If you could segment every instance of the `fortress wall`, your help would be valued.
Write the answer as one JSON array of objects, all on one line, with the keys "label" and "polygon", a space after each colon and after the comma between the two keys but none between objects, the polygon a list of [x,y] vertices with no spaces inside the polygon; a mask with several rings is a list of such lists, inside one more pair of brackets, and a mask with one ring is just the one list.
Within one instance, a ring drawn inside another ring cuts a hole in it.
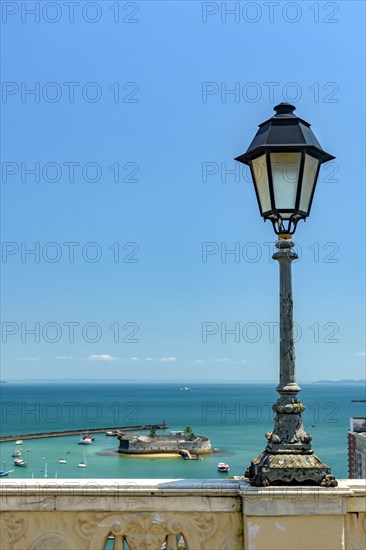
[{"label": "fortress wall", "polygon": [[181,449],[185,449],[191,452],[199,454],[200,453],[206,453],[211,452],[211,444],[209,438],[190,441],[179,441],[175,439],[172,440],[167,438],[156,438],[149,441],[133,440],[121,439],[120,442],[119,452],[128,454],[137,453],[141,454],[158,452],[159,453],[178,453]]}]

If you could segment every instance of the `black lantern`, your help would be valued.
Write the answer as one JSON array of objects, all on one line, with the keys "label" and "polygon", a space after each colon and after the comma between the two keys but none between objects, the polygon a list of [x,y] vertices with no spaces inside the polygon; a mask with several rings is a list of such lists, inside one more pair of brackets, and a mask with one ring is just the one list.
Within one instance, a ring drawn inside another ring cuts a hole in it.
[{"label": "black lantern", "polygon": [[244,164],[249,165],[251,171],[261,215],[265,220],[270,219],[277,234],[294,234],[299,219],[305,219],[309,216],[315,188],[319,173],[320,165],[335,158],[323,150],[310,128],[310,124],[293,114],[295,107],[287,103],[282,103],[274,107],[276,114],[270,119],[259,125],[259,129],[247,151],[235,159]]}]

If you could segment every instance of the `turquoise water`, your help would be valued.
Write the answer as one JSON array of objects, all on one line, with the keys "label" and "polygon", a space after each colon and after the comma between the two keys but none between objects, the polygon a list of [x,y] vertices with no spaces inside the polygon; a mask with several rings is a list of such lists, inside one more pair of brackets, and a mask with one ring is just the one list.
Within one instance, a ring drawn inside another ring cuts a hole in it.
[{"label": "turquoise water", "polygon": [[[22,446],[22,455],[28,462],[28,468],[17,468],[9,477],[16,478],[44,477],[46,468],[48,478],[209,478],[242,475],[252,459],[264,450],[266,442],[264,433],[273,429],[272,403],[278,398],[273,384],[191,384],[192,391],[179,391],[179,384],[154,384],[84,383],[30,384],[11,383],[2,385],[1,433],[4,435],[99,427],[112,427],[166,422],[171,430],[178,430],[190,425],[195,433],[209,436],[213,447],[221,450],[198,461],[185,461],[180,458],[160,458],[156,459],[97,454],[118,449],[117,439],[96,433],[95,440],[90,446],[77,445],[80,435],[34,440],[25,440]],[[350,416],[365,416],[365,403],[352,403],[351,399],[365,399],[362,384],[338,385],[304,384],[300,395],[307,408],[303,416],[306,430],[312,434],[315,453],[331,468],[333,474],[340,478],[348,478],[347,453],[347,436]],[[14,469],[12,455],[15,446],[14,442],[0,444],[1,468]],[[230,463],[230,474],[219,474],[216,468],[219,461]],[[87,468],[77,468],[85,453]],[[65,448],[67,464],[58,464]]]}]

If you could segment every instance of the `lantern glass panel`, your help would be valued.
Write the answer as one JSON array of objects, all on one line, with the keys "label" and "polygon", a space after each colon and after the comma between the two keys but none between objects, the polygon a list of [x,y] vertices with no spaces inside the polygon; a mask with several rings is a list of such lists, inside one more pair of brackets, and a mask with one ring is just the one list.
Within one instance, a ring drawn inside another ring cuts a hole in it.
[{"label": "lantern glass panel", "polygon": [[308,154],[306,154],[305,157],[304,169],[301,195],[299,209],[304,212],[309,213],[310,202],[315,184],[316,180],[317,171],[319,163],[318,159],[315,158]]},{"label": "lantern glass panel", "polygon": [[265,155],[261,155],[260,157],[255,158],[252,162],[252,169],[253,173],[254,181],[259,199],[260,207],[262,213],[267,212],[271,210],[271,205],[269,188],[267,168]]},{"label": "lantern glass panel", "polygon": [[[283,219],[288,219],[294,211],[295,207],[299,176],[299,172],[301,159],[301,152],[275,153],[271,152],[270,155],[275,204],[277,210],[281,215]],[[283,210],[288,210],[289,208],[293,212],[283,212]]]}]

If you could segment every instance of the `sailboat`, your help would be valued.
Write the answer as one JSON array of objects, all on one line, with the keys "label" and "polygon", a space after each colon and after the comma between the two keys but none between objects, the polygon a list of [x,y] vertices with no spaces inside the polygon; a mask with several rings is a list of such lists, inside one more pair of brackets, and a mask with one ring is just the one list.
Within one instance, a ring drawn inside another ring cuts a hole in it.
[{"label": "sailboat", "polygon": [[83,459],[78,465],[79,468],[85,468],[87,467],[87,463],[85,455],[85,453],[83,453]]},{"label": "sailboat", "polygon": [[65,449],[64,447],[63,457],[59,459],[58,463],[59,462],[61,464],[66,464],[67,462],[66,458],[65,454],[66,455]]}]

